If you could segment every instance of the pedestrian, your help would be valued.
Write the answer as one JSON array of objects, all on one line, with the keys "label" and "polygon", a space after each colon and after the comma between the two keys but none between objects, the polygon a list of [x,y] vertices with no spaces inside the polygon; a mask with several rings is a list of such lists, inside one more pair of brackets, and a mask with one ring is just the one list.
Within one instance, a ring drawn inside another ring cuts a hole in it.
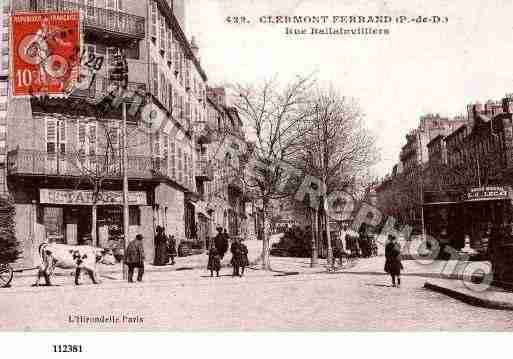
[{"label": "pedestrian", "polygon": [[126,251],[126,255],[125,262],[128,267],[128,282],[132,283],[133,279],[134,269],[138,267],[138,272],[137,281],[141,282],[143,277],[144,271],[144,261],[145,257],[143,245],[143,237],[141,234],[137,234],[135,239],[130,242],[127,247]]},{"label": "pedestrian", "polygon": [[400,246],[396,239],[396,237],[392,235],[388,235],[388,242],[385,247],[385,256],[386,260],[385,263],[384,270],[391,275],[392,281],[392,286],[396,288],[396,277],[397,279],[397,287],[400,287],[401,283],[400,273],[403,268],[401,261],[401,255]]},{"label": "pedestrian", "polygon": [[43,259],[38,271],[38,275],[36,281],[32,286],[39,286],[40,278],[44,277],[46,286],[52,286],[50,278],[53,272],[55,265],[57,261],[52,254],[51,250],[45,250],[42,259]]},{"label": "pedestrian", "polygon": [[168,243],[167,237],[164,232],[164,228],[159,225],[156,228],[156,234],[154,238],[155,247],[154,266],[162,266],[168,264],[169,260],[168,247],[167,241]]},{"label": "pedestrian", "polygon": [[243,265],[242,253],[242,249],[239,242],[236,237],[234,238],[231,245],[230,250],[232,254],[231,264],[233,267],[233,276],[240,276],[240,268],[242,263]]},{"label": "pedestrian", "polygon": [[241,254],[241,258],[240,267],[241,271],[240,275],[241,277],[244,275],[245,267],[249,266],[248,249],[246,245],[242,241],[239,243]]},{"label": "pedestrian", "polygon": [[168,253],[171,261],[171,265],[174,265],[175,263],[175,257],[177,256],[176,245],[176,240],[174,235],[169,235],[168,238]]},{"label": "pedestrian", "polygon": [[218,232],[214,239],[214,245],[216,248],[221,258],[222,259],[227,251],[228,249],[228,242],[229,244],[227,237],[224,235],[222,227],[217,227]]},{"label": "pedestrian", "polygon": [[216,272],[216,276],[219,277],[219,273],[221,266],[221,257],[216,247],[212,246],[209,250],[208,255],[209,255],[207,269],[210,270],[211,276],[212,278],[214,270]]}]

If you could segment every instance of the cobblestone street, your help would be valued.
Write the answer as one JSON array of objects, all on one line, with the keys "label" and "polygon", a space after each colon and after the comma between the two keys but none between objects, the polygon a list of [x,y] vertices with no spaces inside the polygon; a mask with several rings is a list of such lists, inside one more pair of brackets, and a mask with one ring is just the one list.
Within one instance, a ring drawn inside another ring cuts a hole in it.
[{"label": "cobblestone street", "polygon": [[[221,278],[212,278],[203,270],[164,271],[148,272],[143,283],[130,284],[120,281],[116,275],[106,275],[102,284],[98,286],[90,285],[86,278],[83,286],[73,287],[71,276],[58,277],[59,286],[30,288],[28,279],[18,281],[18,286],[0,291],[0,307],[2,311],[1,329],[101,329],[134,330],[141,329],[184,330],[509,330],[513,329],[513,312],[477,308],[422,288],[426,278],[419,276],[404,276],[402,288],[390,288],[388,276],[365,272],[358,273],[357,266],[353,272],[331,274],[315,272],[266,272],[249,268],[244,278],[231,278],[229,268],[223,269]],[[76,324],[69,321],[69,315],[98,316],[116,316],[122,320],[117,324]],[[122,316],[143,318],[142,323],[136,319],[130,323]],[[280,266],[277,258],[275,268]]]}]

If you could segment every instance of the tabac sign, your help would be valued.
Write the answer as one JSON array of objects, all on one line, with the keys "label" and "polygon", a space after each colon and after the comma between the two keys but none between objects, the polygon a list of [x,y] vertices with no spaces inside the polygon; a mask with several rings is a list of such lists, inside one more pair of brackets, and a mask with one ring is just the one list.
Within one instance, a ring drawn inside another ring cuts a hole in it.
[{"label": "tabac sign", "polygon": [[[93,205],[93,192],[86,190],[49,189],[40,189],[40,203],[49,204],[83,205]],[[123,196],[121,191],[100,191],[97,205],[123,205]],[[146,205],[147,203],[146,192],[142,191],[130,191],[128,197],[130,205]]]},{"label": "tabac sign", "polygon": [[509,194],[510,188],[503,186],[488,186],[486,187],[482,187],[472,188],[470,191],[466,193],[465,201],[473,201],[494,200],[501,200],[509,198]]}]

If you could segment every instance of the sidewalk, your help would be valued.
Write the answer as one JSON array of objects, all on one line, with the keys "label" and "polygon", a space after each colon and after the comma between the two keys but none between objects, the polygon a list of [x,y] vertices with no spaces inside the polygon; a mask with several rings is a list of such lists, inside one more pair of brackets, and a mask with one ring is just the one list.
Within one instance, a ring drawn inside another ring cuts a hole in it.
[{"label": "sidewalk", "polygon": [[429,281],[424,284],[424,288],[439,293],[443,294],[471,305],[492,309],[497,309],[513,311],[513,293],[491,286],[487,289],[483,291],[472,290],[472,283],[462,281],[448,280],[438,280],[434,281]]}]

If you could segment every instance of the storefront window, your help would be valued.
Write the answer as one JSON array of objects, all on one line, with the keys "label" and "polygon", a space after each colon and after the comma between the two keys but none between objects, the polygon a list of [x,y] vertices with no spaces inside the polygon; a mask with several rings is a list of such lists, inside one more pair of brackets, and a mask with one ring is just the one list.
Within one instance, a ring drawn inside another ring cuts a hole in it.
[{"label": "storefront window", "polygon": [[63,225],[63,208],[53,207],[44,207],[43,214],[43,221],[45,229],[46,240],[51,243],[65,243]]}]

